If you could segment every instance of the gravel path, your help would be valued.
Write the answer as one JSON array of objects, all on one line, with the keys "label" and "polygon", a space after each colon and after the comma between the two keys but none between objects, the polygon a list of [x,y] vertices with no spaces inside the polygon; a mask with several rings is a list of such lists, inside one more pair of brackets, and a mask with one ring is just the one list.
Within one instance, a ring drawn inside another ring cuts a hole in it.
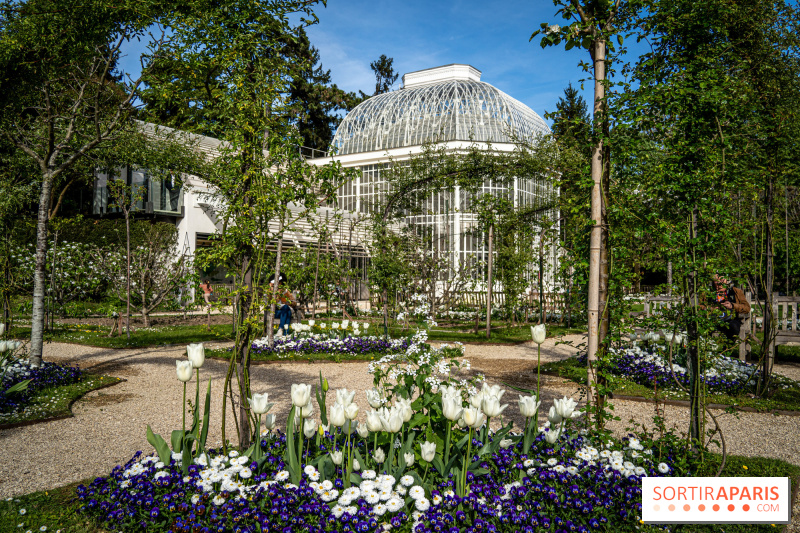
[{"label": "gravel path", "polygon": [[[175,377],[175,359],[185,357],[185,347],[119,350],[54,343],[45,346],[44,359],[78,364],[85,370],[126,378],[126,382],[87,395],[73,405],[73,418],[0,431],[0,498],[47,489],[107,473],[116,465],[124,462],[138,450],[151,451],[144,435],[147,425],[167,438],[172,429],[180,428],[182,387]],[[357,390],[356,402],[366,407],[364,391],[373,384],[366,363],[281,363],[252,366],[253,392],[269,392],[278,420],[285,420],[290,406],[289,388],[292,383],[317,383],[320,370],[328,380],[332,389],[343,387]],[[800,417],[776,416],[770,414],[742,413],[731,415],[717,411],[730,454],[774,457],[800,465]],[[536,345],[531,344],[512,346],[467,345],[466,355],[475,371],[486,371],[489,381],[518,383],[522,377],[535,388]],[[209,442],[212,446],[221,443],[221,390],[227,365],[223,361],[207,360],[200,374],[203,381],[212,380],[212,413]],[[626,434],[630,419],[649,425],[653,412],[652,404],[614,399],[615,413],[622,419],[610,425],[619,434]],[[579,398],[579,386],[561,379],[542,376],[544,406],[548,409],[554,399],[565,395]],[[576,349],[549,339],[542,346],[541,362],[555,361],[570,356]],[[688,426],[687,408],[666,406],[667,423],[683,433]],[[514,391],[506,394],[512,420],[517,412]],[[227,438],[236,442],[236,429],[228,416]],[[571,336],[563,340],[581,343],[581,336]],[[189,383],[188,394],[193,399],[195,383]],[[798,368],[787,368],[792,375]]]}]

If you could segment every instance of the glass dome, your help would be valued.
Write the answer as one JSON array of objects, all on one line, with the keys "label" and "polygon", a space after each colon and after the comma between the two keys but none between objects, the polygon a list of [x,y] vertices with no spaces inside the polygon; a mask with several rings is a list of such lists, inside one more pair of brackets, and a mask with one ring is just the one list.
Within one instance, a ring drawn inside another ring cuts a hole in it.
[{"label": "glass dome", "polygon": [[338,127],[333,142],[337,155],[343,155],[420,145],[432,140],[445,141],[479,141],[499,143],[510,142],[513,135],[521,139],[531,140],[550,131],[544,120],[529,107],[489,84],[480,81],[480,71],[471,66],[454,64],[410,73],[403,76],[404,85],[402,89],[372,97],[354,108]]}]

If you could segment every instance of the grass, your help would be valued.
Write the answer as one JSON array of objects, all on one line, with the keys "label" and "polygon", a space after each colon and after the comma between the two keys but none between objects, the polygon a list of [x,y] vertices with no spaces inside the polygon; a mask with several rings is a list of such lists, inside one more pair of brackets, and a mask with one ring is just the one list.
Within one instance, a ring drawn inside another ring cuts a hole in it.
[{"label": "grass", "polygon": [[[139,348],[213,341],[227,341],[232,340],[232,325],[212,325],[210,330],[204,325],[185,325],[143,328],[138,328],[131,332],[130,341],[125,334],[113,337],[107,336],[110,328],[93,325],[59,325],[55,330],[45,333],[45,341],[70,343],[107,348]],[[14,327],[10,333],[11,337],[22,339],[30,338],[30,327]]]},{"label": "grass", "polygon": [[[752,408],[761,411],[767,411],[775,409],[800,411],[800,388],[778,389],[772,397],[763,399],[757,398],[751,398],[745,395],[733,396],[726,394],[707,394],[707,402],[732,406]],[[586,383],[587,377],[587,371],[585,366],[578,363],[575,357],[556,362],[543,364],[541,368],[543,372],[557,375],[566,379],[580,383]],[[656,396],[652,388],[615,376],[611,384],[615,395],[633,396],[652,399]],[[658,394],[659,399],[678,400],[688,400],[688,395],[682,392],[661,390]]]},{"label": "grass", "polygon": [[[508,326],[494,327],[491,332],[491,336],[487,340],[484,322],[477,333],[474,333],[474,324],[466,324],[447,327],[436,327],[429,331],[428,337],[429,341],[444,342],[461,342],[467,344],[519,344],[531,340],[531,334],[530,325],[520,326]],[[579,334],[585,332],[584,328],[568,328],[561,326],[547,326],[548,337],[556,337],[568,334]],[[389,327],[389,334],[394,338],[399,338],[411,334],[416,330],[413,326],[404,332],[401,327]],[[378,331],[382,331],[382,326],[378,325]]]},{"label": "grass", "polygon": [[41,491],[11,499],[0,501],[0,533],[23,533],[28,531],[37,532],[46,527],[46,531],[53,533],[57,531],[76,533],[98,533],[107,531],[93,520],[80,514],[79,509],[80,505],[77,500],[75,490],[80,483],[88,484],[92,479],[88,479],[83,481],[46,491]]},{"label": "grass", "polygon": [[[94,521],[80,514],[75,491],[78,485],[91,483],[91,478],[83,481],[46,491],[42,491],[6,500],[0,501],[0,533],[21,533],[29,530],[35,532],[45,525],[47,532],[66,531],[73,533],[103,533],[107,531]],[[756,457],[727,456],[726,465],[721,475],[727,477],[791,477],[793,487],[800,481],[800,467],[775,459]],[[769,525],[693,525],[670,526],[673,533],[762,533],[780,531],[782,526],[776,527]],[[712,476],[716,473],[722,457],[716,454],[709,454],[697,475],[702,476]],[[642,530],[647,531],[664,531],[646,525]]]},{"label": "grass", "polygon": [[73,402],[87,393],[121,381],[121,379],[115,377],[89,374],[84,374],[80,382],[72,384],[54,387],[39,391],[31,398],[25,409],[21,414],[15,413],[8,415],[0,415],[0,427],[17,423],[38,421],[71,415],[70,407]]}]

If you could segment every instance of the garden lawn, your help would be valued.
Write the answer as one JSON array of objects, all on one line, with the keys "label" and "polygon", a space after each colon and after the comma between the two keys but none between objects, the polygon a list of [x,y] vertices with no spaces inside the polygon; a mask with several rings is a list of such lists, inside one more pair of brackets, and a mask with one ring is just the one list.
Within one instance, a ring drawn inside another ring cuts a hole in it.
[{"label": "garden lawn", "polygon": [[[800,411],[800,387],[777,390],[773,396],[767,399],[751,398],[745,395],[735,396],[718,393],[709,393],[706,398],[708,403],[751,408],[761,411],[769,411],[774,409]],[[543,364],[540,369],[544,373],[555,375],[580,383],[584,383],[588,380],[586,366],[578,362],[577,358],[573,357],[562,361]],[[613,376],[611,384],[614,394],[652,399],[655,397],[655,392],[652,388],[638,384],[618,376]],[[658,390],[658,398],[662,400],[689,400],[688,395],[680,391],[668,390]]]},{"label": "garden lawn", "polygon": [[[232,332],[232,325],[212,325],[210,330],[204,325],[186,325],[140,328],[131,331],[131,336],[129,340],[123,331],[121,336],[109,337],[110,328],[93,325],[62,325],[53,331],[45,333],[45,341],[60,342],[107,348],[139,348],[187,344],[214,341],[229,341],[233,339]],[[30,339],[30,328],[18,328],[12,328],[10,336],[17,339]]]},{"label": "garden lawn", "polygon": [[[72,533],[99,533],[108,531],[90,517],[78,512],[81,504],[77,499],[76,488],[80,484],[88,485],[92,480],[89,479],[61,487],[0,501],[0,533],[18,533],[30,530],[33,532],[40,531],[43,526],[51,533],[60,530]],[[793,487],[800,483],[800,467],[775,459],[734,456],[727,456],[726,465],[721,475],[728,477],[791,477]],[[724,533],[762,533],[780,531],[782,527],[775,527],[771,525],[745,525],[725,524]],[[717,454],[709,454],[697,474],[703,476],[714,476],[720,464],[721,456]],[[718,525],[692,525],[691,533],[718,533],[723,530]],[[639,531],[664,531],[664,529],[641,525]],[[683,526],[672,526],[666,531],[689,532]],[[508,530],[497,529],[509,533],[519,530],[517,526],[511,524]],[[615,531],[612,523],[608,531]]]},{"label": "garden lawn", "polygon": [[[466,344],[519,344],[532,340],[530,325],[518,326],[493,326],[490,338],[486,339],[485,322],[482,323],[478,333],[474,333],[474,323],[472,327],[468,324],[446,327],[438,326],[429,330],[427,340],[437,342],[460,342]],[[556,337],[564,335],[585,333],[585,328],[568,328],[561,326],[555,326],[547,325],[547,331],[548,337]],[[400,327],[389,327],[389,334],[394,338],[401,338],[414,333],[415,329],[413,325],[405,331]],[[378,324],[377,331],[383,332],[383,326]]]},{"label": "garden lawn", "polygon": [[25,405],[25,410],[21,413],[13,413],[7,416],[0,414],[0,428],[11,425],[26,422],[44,421],[49,419],[70,416],[72,403],[89,392],[119,383],[124,380],[115,377],[89,374],[82,374],[81,381],[76,383],[49,388],[36,392]]}]

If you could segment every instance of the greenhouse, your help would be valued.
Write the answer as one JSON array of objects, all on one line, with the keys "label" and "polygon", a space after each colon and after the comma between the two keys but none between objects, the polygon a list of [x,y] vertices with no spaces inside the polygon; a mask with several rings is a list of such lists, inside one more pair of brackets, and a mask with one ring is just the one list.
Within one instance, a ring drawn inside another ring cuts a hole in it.
[{"label": "greenhouse", "polygon": [[[384,175],[389,161],[401,163],[421,151],[423,144],[434,141],[456,150],[475,142],[491,144],[493,150],[513,151],[517,141],[535,142],[537,138],[551,132],[541,117],[529,107],[489,84],[481,81],[481,72],[470,65],[452,64],[404,74],[401,89],[372,97],[354,108],[341,123],[334,137],[331,155],[311,161],[321,164],[333,157],[346,167],[359,167],[361,176],[340,186],[338,195],[339,207],[351,212],[371,213],[392,187]],[[487,260],[486,237],[473,232],[477,217],[471,211],[469,194],[457,187],[451,191],[434,195],[428,199],[421,215],[408,217],[405,222],[419,229],[426,228],[437,250],[450,252],[453,270],[474,261]],[[542,204],[555,193],[548,179],[515,178],[512,189],[486,182],[480,192],[511,197],[517,206]],[[551,272],[556,259],[552,253],[549,259]],[[557,218],[552,212],[547,218],[553,220]]]}]

